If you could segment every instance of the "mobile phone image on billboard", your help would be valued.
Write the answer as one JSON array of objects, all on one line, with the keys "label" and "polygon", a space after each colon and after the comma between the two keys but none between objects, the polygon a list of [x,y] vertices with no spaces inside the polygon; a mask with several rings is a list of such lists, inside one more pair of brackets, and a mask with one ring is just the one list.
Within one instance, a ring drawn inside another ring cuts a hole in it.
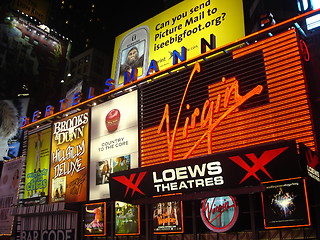
[{"label": "mobile phone image on billboard", "polygon": [[115,83],[116,87],[124,86],[124,76],[126,72],[130,75],[134,68],[137,72],[137,79],[145,77],[147,72],[149,53],[149,26],[141,26],[136,28],[131,31],[122,39],[118,53],[117,65],[115,75]]}]

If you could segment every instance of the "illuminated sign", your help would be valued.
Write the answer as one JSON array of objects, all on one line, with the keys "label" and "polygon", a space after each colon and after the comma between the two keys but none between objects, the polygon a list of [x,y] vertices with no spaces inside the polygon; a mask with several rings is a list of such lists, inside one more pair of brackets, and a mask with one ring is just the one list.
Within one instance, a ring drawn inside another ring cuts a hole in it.
[{"label": "illuminated sign", "polygon": [[91,178],[90,185],[90,200],[102,199],[110,197],[109,188],[109,180],[110,174],[119,171],[126,170],[138,167],[138,100],[137,91],[132,92],[98,105],[92,108],[91,115],[91,129],[90,174]]},{"label": "illuminated sign", "polygon": [[114,58],[112,68],[112,77],[115,81],[115,87],[124,85],[125,72],[132,72],[132,69],[137,69],[137,75],[138,79],[146,76],[149,71],[148,64],[151,60],[155,60],[158,64],[159,68],[164,69],[171,66],[174,52],[179,51],[184,47],[188,50],[187,55],[188,59],[194,57],[205,51],[199,42],[201,38],[207,39],[211,48],[219,47],[245,36],[244,27],[243,5],[241,0],[206,0],[196,1],[188,0],[180,3],[133,28],[120,35],[116,38],[114,50]]},{"label": "illuminated sign", "polygon": [[26,175],[24,197],[26,199],[36,197],[48,196],[49,182],[49,171],[51,143],[51,128],[50,128],[28,135],[28,145],[26,163]]},{"label": "illuminated sign", "polygon": [[51,166],[50,169],[50,186],[51,190],[50,195],[50,202],[56,202],[62,201],[69,202],[74,202],[85,201],[87,198],[88,159],[88,146],[89,118],[89,111],[86,110],[67,117],[53,123],[52,134]]},{"label": "illuminated sign", "polygon": [[154,234],[160,234],[169,233],[167,234],[176,233],[183,233],[184,229],[183,208],[182,201],[172,201],[168,202],[163,202],[157,203],[153,205],[153,226]]},{"label": "illuminated sign", "polygon": [[115,235],[139,235],[140,233],[140,206],[138,205],[131,205],[133,204],[117,201],[115,201]]},{"label": "illuminated sign", "polygon": [[214,232],[225,232],[229,230],[233,227],[237,220],[239,212],[239,207],[235,198],[231,196],[222,196],[220,197],[216,197],[205,199],[201,201],[201,207],[200,212],[202,220],[209,229]]},{"label": "illuminated sign", "polygon": [[[201,111],[197,108],[195,108],[190,116],[191,117],[186,117],[183,129],[183,138],[188,138],[188,128],[196,128],[197,120],[200,124],[201,128],[208,128],[184,156],[183,158],[188,158],[205,138],[208,143],[208,153],[212,153],[211,138],[213,132],[217,126],[235,110],[239,108],[246,101],[256,95],[261,93],[263,89],[263,85],[257,85],[246,94],[243,97],[239,92],[239,83],[235,78],[227,79],[223,77],[221,82],[231,82],[227,86],[223,95],[225,99],[222,99],[222,94],[216,95],[216,101],[206,100]],[[168,151],[169,161],[174,161],[174,146],[175,146],[177,130],[183,105],[184,105],[187,92],[195,73],[200,71],[200,64],[196,63],[191,73],[182,97],[174,127],[172,135],[171,133],[170,124],[170,114],[169,105],[166,104],[160,124],[158,128],[158,133],[165,127],[168,145]],[[223,107],[227,109],[221,116],[216,119],[214,117],[214,113],[219,114],[222,101],[223,101]],[[231,96],[234,100],[234,105],[229,106]],[[185,108],[190,109],[190,105],[187,103]]]},{"label": "illuminated sign", "polygon": [[320,167],[319,156],[309,148],[302,143],[300,143],[299,146],[300,153],[301,157],[304,161],[303,164],[305,164],[306,170],[306,176],[308,176],[312,179],[318,181],[316,182],[320,182],[320,172],[319,174]]},{"label": "illuminated sign", "polygon": [[84,236],[104,236],[106,233],[106,203],[93,203],[91,204],[85,204],[84,225]]},{"label": "illuminated sign", "polygon": [[[261,181],[268,181],[276,179],[280,179],[285,176],[290,177],[296,177],[301,173],[300,160],[297,153],[296,144],[294,141],[284,141],[254,146],[241,149],[213,154],[209,154],[202,156],[188,159],[181,161],[172,161],[164,164],[160,164],[121,172],[112,173],[110,177],[110,192],[113,199],[129,202],[133,199],[143,198],[176,193],[191,193],[207,191],[212,191],[212,189],[222,189],[243,186],[247,186],[260,185]],[[287,171],[283,172],[284,167]]]},{"label": "illuminated sign", "polygon": [[304,73],[295,30],[290,30],[269,38],[238,49],[234,51],[206,61],[195,63],[192,68],[183,69],[177,74],[172,74],[150,83],[145,87],[140,87],[142,112],[141,110],[142,127],[140,131],[141,141],[141,166],[145,166],[209,154],[272,141],[297,139],[297,142],[303,142],[314,149],[315,144],[312,123]]},{"label": "illuminated sign", "polygon": [[287,179],[275,181],[265,182],[262,184],[266,186],[266,191],[262,193],[263,209],[264,221],[264,225],[266,229],[273,228],[294,227],[309,226],[311,225],[310,216],[307,193],[306,184],[305,179],[301,178],[295,178],[293,179]]}]

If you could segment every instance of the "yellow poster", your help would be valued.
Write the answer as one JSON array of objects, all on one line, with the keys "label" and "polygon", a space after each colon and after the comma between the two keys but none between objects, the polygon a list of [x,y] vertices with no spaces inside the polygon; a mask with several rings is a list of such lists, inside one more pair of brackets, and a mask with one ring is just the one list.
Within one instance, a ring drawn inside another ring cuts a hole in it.
[{"label": "yellow poster", "polygon": [[26,199],[36,197],[48,196],[49,167],[50,159],[51,130],[50,128],[28,135],[28,143],[26,163],[26,175],[24,197]]},{"label": "yellow poster", "polygon": [[52,147],[51,154],[50,177],[50,202],[79,202],[87,200],[88,160],[88,152],[89,110],[84,110],[84,111],[71,115],[53,123],[52,134]]},{"label": "yellow poster", "polygon": [[115,86],[118,87],[122,86],[124,82],[124,72],[132,72],[132,69],[137,69],[137,80],[146,76],[149,66],[151,60],[156,60],[158,64],[159,70],[163,70],[173,65],[173,52],[176,51],[182,55],[182,47],[186,47],[186,56],[187,60],[197,56],[201,54],[201,40],[202,38],[214,48],[224,45],[245,36],[243,9],[242,0],[202,0],[198,1],[190,0],[186,0],[142,23],[136,27],[118,36],[115,41],[114,55],[112,67],[112,77],[115,81]]}]

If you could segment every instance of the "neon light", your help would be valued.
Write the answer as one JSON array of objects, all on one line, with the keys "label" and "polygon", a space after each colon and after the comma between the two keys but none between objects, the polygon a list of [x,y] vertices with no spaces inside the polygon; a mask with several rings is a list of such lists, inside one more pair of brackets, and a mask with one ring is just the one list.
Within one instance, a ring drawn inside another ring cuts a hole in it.
[{"label": "neon light", "polygon": [[32,122],[33,122],[37,121],[40,117],[41,116],[41,112],[38,110],[36,111],[35,111],[32,118]]},{"label": "neon light", "polygon": [[[231,82],[231,86],[226,86],[223,102],[223,107],[225,108],[230,107],[219,117],[214,121],[213,117],[213,113],[217,113],[220,112],[221,104],[222,106],[221,94],[218,94],[217,97],[216,102],[207,100],[205,103],[201,112],[201,128],[207,127],[208,129],[189,150],[184,156],[184,159],[188,158],[204,139],[207,138],[207,148],[208,154],[212,153],[212,134],[215,128],[228,116],[236,109],[242,105],[246,101],[252,97],[261,93],[264,88],[260,85],[253,88],[253,89],[243,96],[240,95],[239,90],[239,82],[234,78],[230,78],[227,82]],[[166,124],[166,130],[169,161],[174,161],[174,149],[176,138],[178,125],[182,109],[190,83],[196,71],[200,73],[200,64],[196,63],[191,73],[181,101],[180,106],[173,131],[172,135],[170,137],[170,117],[169,106],[167,103],[164,110],[163,116],[160,123],[158,127],[158,135],[163,128],[165,122]],[[200,115],[200,111],[197,107],[193,113],[191,117],[191,128],[196,128],[196,118]],[[184,125],[183,134],[185,138],[189,135],[187,132],[190,118],[187,118]],[[234,104],[229,107],[230,99],[233,92]],[[226,83],[228,79],[222,78],[222,82]],[[186,109],[191,108],[188,104]]]},{"label": "neon light", "polygon": [[[248,65],[246,58],[250,54],[257,54],[260,50],[264,61],[264,70],[266,81],[266,89],[270,103],[239,111],[237,108],[223,120],[223,124],[218,124],[211,137],[212,145],[212,153],[273,141],[289,139],[295,139],[306,144],[313,150],[315,145],[304,74],[295,30],[293,29],[267,39],[233,51],[232,55],[236,64],[241,64],[245,69]],[[160,134],[158,130],[160,126],[156,126],[141,130],[141,166],[147,166],[160,163],[164,163],[168,161],[167,149],[168,143],[174,141],[174,160],[180,160],[188,156],[188,151],[193,148],[192,156],[208,154],[207,134],[197,147],[193,147],[201,137],[209,132],[209,128],[213,121],[219,119],[226,110],[223,108],[224,90],[231,80],[227,78],[228,84],[217,82],[208,86],[208,99],[204,99],[202,107],[192,109],[192,102],[184,102],[182,111],[190,110],[190,114],[182,119],[175,133],[175,139],[172,139],[173,129],[166,131],[167,122],[164,122]],[[171,106],[167,106],[162,116],[162,121],[169,121]],[[230,105],[234,104],[234,100],[230,98]],[[210,116],[210,112],[214,114],[214,119]],[[201,81],[196,78],[191,81]],[[246,74],[245,70],[240,74]],[[224,63],[218,62],[219,66]],[[206,75],[201,72],[201,76]],[[220,109],[215,107],[220,105]]]},{"label": "neon light", "polygon": [[239,208],[237,203],[234,197],[230,196],[223,196],[221,197],[215,197],[202,200],[201,205],[200,214],[201,212],[201,218],[204,223],[207,227],[209,229],[214,232],[225,232],[233,227],[238,217],[239,212]]},{"label": "neon light", "polygon": [[164,114],[162,119],[158,128],[158,132],[159,134],[161,130],[165,121],[166,121],[166,125],[167,139],[168,149],[169,159],[171,162],[174,158],[173,152],[174,150],[174,145],[177,131],[178,125],[180,119],[180,115],[182,110],[183,103],[184,103],[188,88],[193,77],[195,73],[196,72],[200,72],[200,64],[197,62],[194,66],[189,78],[189,80],[185,89],[181,103],[179,109],[178,116],[177,116],[172,136],[170,139],[170,129],[169,122],[170,124],[169,111],[169,107],[168,103],[165,107]]}]

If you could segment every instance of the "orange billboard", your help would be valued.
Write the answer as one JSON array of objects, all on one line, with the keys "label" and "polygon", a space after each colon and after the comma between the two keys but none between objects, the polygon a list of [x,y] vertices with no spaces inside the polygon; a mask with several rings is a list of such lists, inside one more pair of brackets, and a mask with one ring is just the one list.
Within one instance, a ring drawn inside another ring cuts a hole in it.
[{"label": "orange billboard", "polygon": [[53,123],[52,136],[51,166],[50,169],[50,202],[77,202],[86,201],[87,197],[88,160],[88,144],[89,116],[89,110],[85,110]]},{"label": "orange billboard", "polygon": [[142,120],[140,158],[141,167],[147,166],[240,148],[274,141],[295,139],[297,143],[303,143],[314,150],[315,142],[306,82],[303,65],[303,59],[300,54],[297,34],[294,28],[266,39],[259,41],[206,61],[195,63],[193,67],[179,72],[179,77],[172,75],[164,77],[159,81],[154,81],[146,87],[141,89]]}]

